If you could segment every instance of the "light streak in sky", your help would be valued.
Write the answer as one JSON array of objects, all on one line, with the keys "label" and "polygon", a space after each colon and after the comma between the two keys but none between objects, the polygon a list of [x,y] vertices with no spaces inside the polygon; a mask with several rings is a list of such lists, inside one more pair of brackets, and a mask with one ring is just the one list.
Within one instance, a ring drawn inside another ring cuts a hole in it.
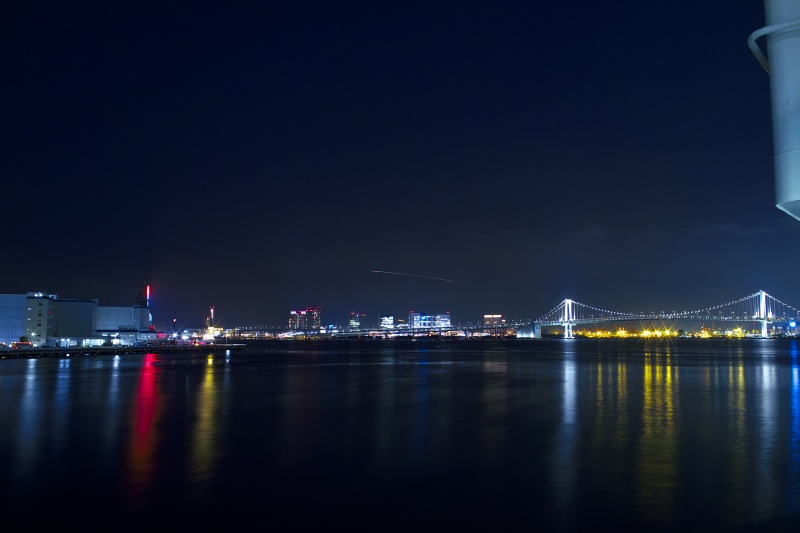
[{"label": "light streak in sky", "polygon": [[387,274],[403,276],[430,279],[454,283],[454,281],[452,280],[441,278],[428,276],[411,274],[394,272],[375,270],[364,270],[364,272]]}]

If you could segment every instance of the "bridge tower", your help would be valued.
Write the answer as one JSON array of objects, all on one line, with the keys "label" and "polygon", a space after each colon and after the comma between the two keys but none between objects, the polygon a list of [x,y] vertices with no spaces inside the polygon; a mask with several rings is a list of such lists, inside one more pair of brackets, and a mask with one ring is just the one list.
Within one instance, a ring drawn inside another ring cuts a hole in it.
[{"label": "bridge tower", "polygon": [[564,328],[564,339],[570,339],[574,338],[573,331],[573,324],[575,320],[575,309],[574,302],[570,299],[564,299],[564,312],[562,318],[562,325]]},{"label": "bridge tower", "polygon": [[761,330],[761,338],[768,338],[768,321],[772,318],[767,312],[766,298],[766,294],[762,289],[758,294],[759,303],[758,318],[760,319],[762,327]]}]

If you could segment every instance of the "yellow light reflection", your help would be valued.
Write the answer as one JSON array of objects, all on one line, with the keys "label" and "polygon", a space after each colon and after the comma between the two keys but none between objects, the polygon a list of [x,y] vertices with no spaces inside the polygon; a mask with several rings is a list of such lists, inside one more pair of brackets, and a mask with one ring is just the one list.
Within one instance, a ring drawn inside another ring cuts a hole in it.
[{"label": "yellow light reflection", "polygon": [[213,357],[209,355],[207,361],[204,377],[197,398],[197,404],[196,413],[197,421],[192,431],[190,461],[189,460],[190,476],[195,483],[193,487],[197,496],[201,496],[204,488],[203,482],[208,480],[212,474],[218,453],[217,446],[217,396],[215,384],[215,371],[213,365]]},{"label": "yellow light reflection", "polygon": [[665,358],[649,353],[645,353],[643,385],[642,432],[639,443],[639,452],[637,468],[637,495],[640,506],[647,522],[656,523],[663,523],[671,518],[676,504],[678,445],[675,411],[675,389],[678,378],[678,367],[673,367],[670,355],[666,354]]},{"label": "yellow light reflection", "polygon": [[736,362],[732,362],[728,368],[728,384],[729,388],[728,405],[731,414],[728,419],[728,426],[730,431],[728,444],[725,448],[730,453],[727,485],[739,488],[732,493],[735,497],[728,500],[727,511],[730,518],[737,520],[741,518],[743,509],[747,507],[747,502],[742,499],[741,495],[746,494],[745,488],[749,481],[747,477],[747,436],[746,419],[744,366],[741,358]]}]

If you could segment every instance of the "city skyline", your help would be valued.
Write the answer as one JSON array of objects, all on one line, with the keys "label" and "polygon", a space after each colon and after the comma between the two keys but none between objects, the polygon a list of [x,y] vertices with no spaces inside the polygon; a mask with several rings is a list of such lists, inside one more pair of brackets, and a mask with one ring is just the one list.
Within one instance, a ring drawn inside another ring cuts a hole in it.
[{"label": "city skyline", "polygon": [[[121,327],[128,331],[133,324],[129,323],[131,316],[138,314],[139,325],[133,328],[148,335],[173,334],[180,331],[216,331],[215,335],[224,331],[269,330],[324,332],[366,331],[373,329],[448,329],[492,324],[517,328],[565,326],[565,320],[570,323],[568,330],[584,330],[607,336],[609,331],[619,331],[637,327],[676,332],[687,327],[687,322],[704,330],[719,328],[745,332],[758,325],[761,337],[766,337],[770,328],[795,328],[800,318],[800,305],[795,305],[762,290],[730,301],[711,304],[699,309],[623,310],[604,309],[571,299],[565,299],[546,313],[535,317],[513,317],[495,313],[485,313],[479,318],[452,316],[449,311],[433,313],[412,309],[407,312],[384,312],[372,317],[359,311],[349,311],[346,321],[338,316],[329,316],[318,305],[288,311],[285,322],[269,324],[265,322],[235,323],[227,322],[217,316],[216,306],[207,308],[203,324],[175,317],[170,320],[153,315],[151,305],[152,287],[144,286],[130,307],[112,307],[94,298],[60,298],[55,294],[32,292],[24,294],[0,294],[5,300],[5,310],[6,337],[15,339],[21,336],[53,340],[57,337],[96,337]],[[56,316],[66,317],[64,333],[53,334],[50,330],[56,327]],[[52,301],[65,309],[43,313],[42,303]],[[39,306],[38,320],[30,302]],[[28,303],[27,323],[23,312],[26,299]],[[97,318],[91,319],[93,305]],[[89,327],[96,321],[97,327]],[[14,333],[15,323],[19,331]]]},{"label": "city skyline", "polygon": [[4,178],[5,248],[0,293],[51,292],[65,298],[90,298],[125,306],[144,283],[154,286],[153,320],[201,325],[211,304],[229,324],[283,324],[288,310],[317,305],[343,325],[354,308],[371,317],[415,309],[478,320],[485,312],[532,320],[567,298],[619,310],[698,308],[764,290],[792,302],[800,299],[800,279],[792,272],[800,257],[800,223],[775,208],[769,79],[747,45],[748,35],[765,24],[761,2],[726,10],[685,0],[662,5],[555,5],[412,2],[397,4],[296,2],[289,5],[224,6],[200,3],[73,6],[54,2],[14,3],[3,20],[5,91],[0,166]]},{"label": "city skyline", "polygon": [[[350,311],[344,319],[338,316],[331,318],[322,308],[315,306],[308,307],[304,310],[291,310],[287,313],[288,321],[288,329],[310,330],[334,327],[343,329],[378,328],[383,324],[385,318],[391,318],[395,324],[402,323],[411,324],[413,315],[424,315],[432,318],[446,315],[453,325],[464,324],[483,324],[488,319],[494,320],[496,324],[512,323],[516,324],[527,323],[532,324],[542,320],[552,321],[556,310],[564,305],[563,301],[537,316],[521,317],[507,316],[501,313],[484,313],[476,317],[452,317],[449,311],[439,312],[422,311],[418,308],[399,312],[385,311],[372,316],[356,311]],[[679,315],[693,314],[704,310],[708,311],[719,310],[720,316],[724,316],[723,310],[738,306],[745,306],[739,309],[735,316],[747,316],[753,319],[754,323],[758,322],[746,307],[751,302],[758,299],[759,294],[766,291],[758,291],[754,293],[740,296],[732,301],[710,303],[702,309],[677,308],[669,310],[654,308],[649,310],[641,309],[606,309],[593,307],[582,302],[573,302],[587,309],[596,311],[597,315],[632,314],[675,316],[676,321],[682,320]],[[773,295],[766,294],[767,298],[794,318],[800,311],[800,306],[780,300]],[[277,328],[285,326],[286,324],[251,323],[247,324],[217,324],[227,328],[263,326]],[[309,326],[310,321],[298,322],[294,315],[301,313],[310,313],[312,309],[316,314],[316,326]],[[354,315],[359,319],[354,325]],[[739,302],[749,302],[744,304]]]}]

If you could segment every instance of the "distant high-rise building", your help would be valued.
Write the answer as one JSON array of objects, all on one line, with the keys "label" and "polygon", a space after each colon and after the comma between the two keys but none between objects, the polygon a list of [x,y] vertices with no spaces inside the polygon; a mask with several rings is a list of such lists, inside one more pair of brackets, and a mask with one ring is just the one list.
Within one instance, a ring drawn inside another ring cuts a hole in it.
[{"label": "distant high-rise building", "polygon": [[319,331],[321,328],[321,311],[319,307],[308,307],[306,310],[306,314],[308,318],[308,329]]},{"label": "distant high-rise building", "polygon": [[484,314],[484,325],[499,325],[503,323],[502,319],[502,315],[498,314]]},{"label": "distant high-rise building", "polygon": [[445,314],[434,315],[430,315],[426,313],[418,313],[411,311],[409,314],[408,323],[410,328],[414,329],[435,328],[444,328],[452,326],[449,312]]},{"label": "distant high-rise building", "polygon": [[383,329],[394,329],[394,319],[393,315],[380,315],[380,327]]},{"label": "distant high-rise building", "polygon": [[288,326],[290,330],[304,330],[308,329],[308,325],[306,311],[302,310],[292,310],[289,315]]},{"label": "distant high-rise building", "polygon": [[349,325],[350,329],[360,329],[360,313],[355,311],[351,311],[349,317]]},{"label": "distant high-rise building", "polygon": [[444,314],[435,315],[433,319],[433,327],[440,328],[449,328],[451,325],[451,320],[449,312]]},{"label": "distant high-rise building", "polygon": [[309,307],[304,310],[296,310],[290,311],[288,325],[290,330],[307,331],[313,330],[318,331],[321,329],[321,312],[319,307]]},{"label": "distant high-rise building", "polygon": [[410,328],[415,329],[430,327],[430,318],[427,314],[423,313],[416,312],[410,311],[408,318],[408,324]]}]

